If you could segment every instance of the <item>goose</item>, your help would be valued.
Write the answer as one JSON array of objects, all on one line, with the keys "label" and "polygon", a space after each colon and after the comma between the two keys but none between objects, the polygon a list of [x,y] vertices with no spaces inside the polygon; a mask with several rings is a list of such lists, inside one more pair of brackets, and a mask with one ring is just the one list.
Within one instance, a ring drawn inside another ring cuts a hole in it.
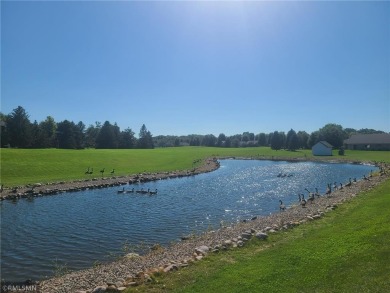
[{"label": "goose", "polygon": [[157,193],[157,189],[154,190],[156,191],[149,191],[149,194],[152,195],[156,195]]},{"label": "goose", "polygon": [[279,200],[280,203],[279,208],[280,206],[280,211],[284,211],[286,208],[287,207],[283,204],[282,200]]},{"label": "goose", "polygon": [[113,170],[109,173],[114,174],[115,173],[115,169],[111,169]]},{"label": "goose", "polygon": [[320,197],[320,193],[318,192],[318,188],[315,188],[315,192],[316,190],[315,195],[318,197]]},{"label": "goose", "polygon": [[324,194],[329,195],[333,192],[332,191],[330,184],[328,184],[327,187],[326,193]]},{"label": "goose", "polygon": [[306,207],[306,204],[307,202],[304,197],[304,194],[301,194],[302,197],[301,198],[300,203],[302,207]]},{"label": "goose", "polygon": [[134,188],[131,189],[133,190],[128,190],[127,193],[134,193]]},{"label": "goose", "polygon": [[137,190],[136,193],[143,193],[144,191],[142,187],[141,190]]},{"label": "goose", "polygon": [[345,184],[346,187],[350,187],[352,185],[352,181],[350,177],[349,179],[349,182]]},{"label": "goose", "polygon": [[341,182],[340,185],[339,190],[342,190],[343,188],[343,184]]},{"label": "goose", "polygon": [[88,167],[88,168],[85,172],[85,174],[89,174],[89,171],[90,167]]},{"label": "goose", "polygon": [[124,186],[122,190],[118,190],[117,193],[126,193]]},{"label": "goose", "polygon": [[308,193],[308,200],[313,201],[314,199],[315,194],[311,192],[306,188],[305,189]]}]

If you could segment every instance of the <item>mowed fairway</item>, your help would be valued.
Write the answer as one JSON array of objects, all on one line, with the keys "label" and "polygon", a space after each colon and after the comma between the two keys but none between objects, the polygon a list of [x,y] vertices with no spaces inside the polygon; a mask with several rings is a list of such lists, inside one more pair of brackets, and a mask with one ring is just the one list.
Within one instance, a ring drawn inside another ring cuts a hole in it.
[{"label": "mowed fairway", "polygon": [[[125,150],[94,149],[76,150],[52,149],[1,149],[1,182],[6,186],[10,186],[21,185],[38,182],[42,183],[99,177],[101,176],[100,170],[105,169],[104,176],[111,176],[110,172],[115,168],[115,176],[134,174],[144,172],[158,172],[189,169],[193,167],[193,161],[212,156],[255,156],[262,155],[266,156],[281,155],[288,157],[293,156],[303,156],[303,153],[282,151],[273,151],[268,148],[232,149],[197,147],[182,147],[180,148],[166,148],[143,150],[139,149]],[[93,168],[93,175],[84,174],[88,167]]]},{"label": "mowed fairway", "polygon": [[[312,157],[310,150],[288,151],[282,150],[276,151],[266,147],[244,148],[185,147],[184,147],[164,148],[144,150],[137,149],[127,150],[98,150],[94,149],[76,150],[52,149],[1,149],[1,183],[8,187],[36,183],[43,183],[92,178],[101,176],[100,170],[105,169],[104,176],[111,176],[110,172],[115,168],[115,176],[127,175],[145,172],[157,172],[190,169],[194,167],[193,162],[196,160],[214,156],[238,156],[260,158],[293,158]],[[320,159],[372,160],[383,160],[389,152],[371,152],[347,151],[346,156],[340,157],[334,150],[334,156]],[[88,167],[93,168],[93,175],[84,174]]]}]

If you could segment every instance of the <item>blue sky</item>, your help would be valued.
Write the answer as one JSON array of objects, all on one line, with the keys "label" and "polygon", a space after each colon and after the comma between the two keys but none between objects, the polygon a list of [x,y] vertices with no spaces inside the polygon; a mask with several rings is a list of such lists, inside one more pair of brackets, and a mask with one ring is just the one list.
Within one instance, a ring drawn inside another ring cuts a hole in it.
[{"label": "blue sky", "polygon": [[390,132],[390,2],[268,2],[196,2],[64,1],[17,2],[1,1],[1,112],[7,114],[20,105],[29,113],[31,120],[40,122],[50,115],[58,122],[68,119],[75,122],[82,121],[87,125],[106,121],[115,122],[123,129],[130,127],[136,134],[144,123],[153,135],[220,134],[230,135],[247,131],[256,133],[295,130],[315,131],[329,123],[339,124],[346,128],[371,128]]}]

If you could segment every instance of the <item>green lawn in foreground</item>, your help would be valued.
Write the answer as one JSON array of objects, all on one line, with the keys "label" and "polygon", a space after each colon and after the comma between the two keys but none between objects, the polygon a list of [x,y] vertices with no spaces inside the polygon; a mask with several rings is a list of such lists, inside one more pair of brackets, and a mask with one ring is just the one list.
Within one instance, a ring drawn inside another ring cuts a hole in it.
[{"label": "green lawn in foreground", "polygon": [[390,228],[390,179],[385,184],[341,206],[336,210],[319,220],[302,225],[292,230],[271,235],[267,241],[260,241],[255,239],[247,246],[218,254],[212,254],[201,261],[177,272],[157,277],[154,283],[129,289],[126,292],[255,292],[390,292]]},{"label": "green lawn in foreground", "polygon": [[[33,183],[41,183],[82,179],[101,176],[99,170],[106,168],[105,176],[110,176],[109,172],[114,168],[116,176],[133,174],[146,171],[151,172],[167,171],[188,169],[192,168],[194,160],[215,156],[219,156],[272,157],[293,158],[312,157],[310,149],[293,152],[283,150],[275,151],[267,147],[245,148],[223,148],[201,147],[179,147],[177,148],[162,148],[147,150],[98,150],[94,149],[76,150],[52,149],[1,149],[1,183],[8,187]],[[346,156],[340,157],[335,150],[333,157],[321,157],[321,159],[378,160],[376,161],[386,160],[390,162],[390,152],[347,151]],[[94,175],[85,175],[85,171],[89,167],[94,169]]]}]

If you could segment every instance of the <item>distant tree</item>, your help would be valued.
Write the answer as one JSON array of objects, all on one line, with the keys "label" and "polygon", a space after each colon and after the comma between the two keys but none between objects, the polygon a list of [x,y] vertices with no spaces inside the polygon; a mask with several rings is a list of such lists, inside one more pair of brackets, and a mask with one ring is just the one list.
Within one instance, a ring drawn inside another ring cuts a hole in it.
[{"label": "distant tree", "polygon": [[231,143],[231,147],[236,148],[238,148],[240,145],[240,141],[237,137],[233,136],[231,138],[230,136]]},{"label": "distant tree", "polygon": [[190,138],[190,146],[200,146],[200,142],[201,140],[199,136],[191,135]]},{"label": "distant tree", "polygon": [[278,132],[279,131],[274,131],[271,138],[271,149],[275,150],[279,150],[283,147],[284,143],[283,134]]},{"label": "distant tree", "polygon": [[154,147],[153,138],[151,133],[147,129],[145,125],[146,124],[143,124],[140,130],[139,135],[138,143],[137,147],[143,149],[153,149]]},{"label": "distant tree", "polygon": [[101,127],[101,123],[99,122],[95,122],[95,126],[91,124],[86,130],[85,133],[85,147],[90,148],[95,148],[96,144],[96,140],[99,134]]},{"label": "distant tree", "polygon": [[226,135],[222,133],[220,134],[219,135],[217,141],[217,146],[220,147],[224,146],[224,144],[226,141]]},{"label": "distant tree", "polygon": [[181,146],[180,145],[180,140],[177,136],[177,138],[175,138],[174,142],[174,146],[177,147]]},{"label": "distant tree", "polygon": [[44,147],[43,135],[39,126],[38,122],[36,120],[31,124],[30,128],[31,136],[30,148],[44,148],[45,146]]},{"label": "distant tree", "polygon": [[232,143],[231,144],[231,140],[230,137],[226,137],[224,146],[227,148],[230,148]]},{"label": "distant tree", "polygon": [[96,148],[101,149],[114,149],[118,148],[119,142],[118,132],[117,126],[113,125],[108,121],[105,121],[105,122],[101,128],[98,135],[96,139]]},{"label": "distant tree", "polygon": [[57,125],[53,117],[49,116],[47,116],[47,118],[43,121],[39,123],[39,127],[41,136],[42,143],[44,148],[50,148],[55,147],[55,141],[56,135]]},{"label": "distant tree", "polygon": [[345,127],[344,132],[348,138],[352,135],[358,133],[356,129],[352,128],[346,128]]},{"label": "distant tree", "polygon": [[258,136],[258,145],[261,146],[265,146],[269,145],[267,143],[266,134],[264,133],[260,133]]},{"label": "distant tree", "polygon": [[250,141],[250,133],[248,132],[244,132],[242,135],[242,142],[246,142]]},{"label": "distant tree", "polygon": [[0,124],[1,138],[1,143],[0,147],[5,147],[9,145],[9,137],[8,133],[7,124],[8,117],[2,113],[0,111]]},{"label": "distant tree", "polygon": [[85,128],[86,128],[85,124],[81,121],[80,121],[75,125],[74,129],[74,133],[76,146],[77,149],[81,149],[85,147]]},{"label": "distant tree", "polygon": [[334,148],[340,148],[343,144],[344,139],[346,139],[347,135],[345,134],[341,125],[333,124],[328,124],[319,130],[319,137],[320,141],[326,141],[331,144]]},{"label": "distant tree", "polygon": [[358,130],[358,133],[361,134],[375,134],[386,133],[383,131],[378,131],[378,130],[363,128],[365,129],[362,129]]},{"label": "distant tree", "polygon": [[293,151],[294,151],[299,148],[299,139],[296,133],[292,128],[287,134],[286,142],[286,146],[288,150]]},{"label": "distant tree", "polygon": [[207,134],[209,135],[205,135],[202,140],[201,145],[205,146],[212,147],[216,146],[217,140],[217,138],[212,134]]},{"label": "distant tree", "polygon": [[120,133],[119,148],[126,149],[130,149],[135,147],[136,143],[135,133],[129,128],[126,128],[125,130]]},{"label": "distant tree", "polygon": [[299,148],[307,149],[308,147],[307,143],[310,135],[307,132],[303,131],[298,131],[297,136],[298,136],[299,144]]},{"label": "distant tree", "polygon": [[315,131],[311,133],[307,142],[307,144],[308,148],[312,148],[318,141],[319,143],[319,131]]},{"label": "distant tree", "polygon": [[74,123],[67,120],[58,123],[57,126],[56,137],[57,135],[58,148],[71,149],[76,149],[77,147],[75,136],[76,125]]},{"label": "distant tree", "polygon": [[9,142],[12,147],[27,148],[31,146],[32,135],[31,132],[31,123],[29,119],[29,116],[23,107],[19,106],[13,110],[11,114],[8,116],[7,123],[7,127],[9,138]]}]

